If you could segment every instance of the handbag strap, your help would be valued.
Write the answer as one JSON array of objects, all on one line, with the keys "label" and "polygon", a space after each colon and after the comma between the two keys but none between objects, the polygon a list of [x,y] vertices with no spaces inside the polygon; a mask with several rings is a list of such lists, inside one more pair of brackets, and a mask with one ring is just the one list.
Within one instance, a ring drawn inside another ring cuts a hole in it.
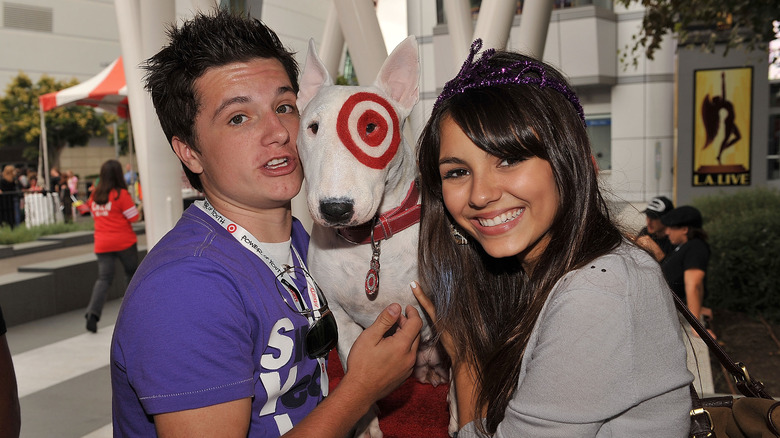
[{"label": "handbag strap", "polygon": [[734,362],[730,357],[710,334],[707,330],[689,310],[686,305],[676,294],[672,292],[678,312],[685,318],[727,371],[732,375],[736,382],[737,387],[742,394],[749,397],[753,397],[773,399],[764,389],[763,383],[751,378],[744,364],[740,362]]},{"label": "handbag strap", "polygon": [[691,424],[689,438],[705,438],[713,436],[713,424],[712,419],[708,411],[705,410],[701,401],[692,383],[688,385],[691,393],[692,408],[690,412]]}]

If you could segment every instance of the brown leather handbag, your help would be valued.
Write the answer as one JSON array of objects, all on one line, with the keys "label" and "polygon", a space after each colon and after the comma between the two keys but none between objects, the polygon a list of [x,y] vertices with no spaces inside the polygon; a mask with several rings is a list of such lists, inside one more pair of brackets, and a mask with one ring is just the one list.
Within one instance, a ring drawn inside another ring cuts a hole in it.
[{"label": "brown leather handbag", "polygon": [[740,362],[734,362],[696,318],[691,313],[678,296],[672,293],[678,310],[707,345],[710,351],[733,377],[737,387],[744,397],[718,397],[700,398],[691,383],[690,388],[692,401],[690,438],[771,438],[780,437],[780,401],[775,400],[766,392],[762,383],[750,376],[744,364]]}]

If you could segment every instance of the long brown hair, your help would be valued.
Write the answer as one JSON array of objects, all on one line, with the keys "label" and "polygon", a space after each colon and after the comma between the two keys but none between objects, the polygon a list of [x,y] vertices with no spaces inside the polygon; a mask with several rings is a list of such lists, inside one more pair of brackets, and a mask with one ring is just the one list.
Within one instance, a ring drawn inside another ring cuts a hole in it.
[{"label": "long brown hair", "polygon": [[[458,355],[473,361],[478,371],[477,418],[486,407],[486,423],[476,422],[482,432],[494,433],[517,386],[522,359],[531,333],[546,300],[557,281],[569,272],[616,248],[621,243],[621,233],[610,219],[605,202],[600,193],[589,141],[582,119],[571,101],[558,90],[533,84],[511,83],[467,90],[455,94],[437,105],[419,140],[418,159],[421,175],[422,214],[418,255],[422,285],[432,296],[437,312],[437,329],[450,333],[457,343]],[[441,124],[446,118],[456,123],[477,147],[498,158],[516,160],[538,157],[550,163],[560,199],[556,215],[549,230],[550,242],[538,259],[532,272],[525,272],[516,256],[498,260],[488,255],[472,240],[465,246],[455,245],[449,226],[452,221],[443,203],[439,161]],[[516,53],[498,52],[488,61],[492,67],[509,69],[518,61],[532,59]],[[543,64],[548,75],[569,86],[563,76],[550,66]]]},{"label": "long brown hair", "polygon": [[94,202],[100,205],[106,204],[109,200],[109,196],[112,191],[116,190],[116,194],[114,199],[118,199],[121,189],[127,190],[127,186],[122,171],[122,165],[116,160],[108,160],[101,165],[99,180],[96,188],[92,195]]}]

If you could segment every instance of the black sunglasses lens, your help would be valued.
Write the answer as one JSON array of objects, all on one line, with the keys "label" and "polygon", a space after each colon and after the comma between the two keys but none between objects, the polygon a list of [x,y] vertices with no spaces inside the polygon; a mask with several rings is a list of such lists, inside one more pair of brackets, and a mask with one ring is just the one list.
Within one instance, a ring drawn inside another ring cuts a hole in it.
[{"label": "black sunglasses lens", "polygon": [[324,312],[321,318],[316,321],[314,325],[310,327],[306,336],[306,349],[309,356],[313,358],[324,357],[335,347],[338,341],[338,330],[335,318],[329,309]]}]

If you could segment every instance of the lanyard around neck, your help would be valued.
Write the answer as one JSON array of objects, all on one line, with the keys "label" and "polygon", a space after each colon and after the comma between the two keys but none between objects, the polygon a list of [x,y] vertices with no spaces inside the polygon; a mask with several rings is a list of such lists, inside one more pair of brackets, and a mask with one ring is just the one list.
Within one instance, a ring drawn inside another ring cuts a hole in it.
[{"label": "lanyard around neck", "polygon": [[[298,286],[289,272],[285,272],[281,265],[271,257],[266,244],[258,240],[250,233],[241,226],[221,214],[207,200],[202,201],[195,201],[195,205],[210,216],[225,229],[243,246],[262,260],[274,274],[278,278],[284,279],[283,286],[288,291],[300,313],[305,314],[311,326],[320,316],[321,304],[315,286],[310,278],[305,278],[306,284],[306,290],[311,302],[312,312],[305,312],[306,302],[301,302],[302,297]],[[291,249],[300,267],[306,269],[305,263],[295,247],[291,243]]]},{"label": "lanyard around neck", "polygon": [[[218,212],[208,201],[194,201],[195,205],[211,217],[224,228],[242,245],[261,259],[278,278],[281,273],[288,282],[284,289],[290,289],[290,295],[301,313],[304,313],[305,303],[301,303],[300,293],[296,284],[288,273],[283,271],[279,264],[274,261],[264,244],[258,240],[242,227]],[[313,311],[306,314],[310,327],[321,315],[321,304],[312,280],[306,276],[306,288],[311,301]],[[329,381],[324,356],[316,359],[320,370],[320,384],[323,397],[327,397],[329,393]],[[306,268],[304,262],[291,241],[291,248],[301,268]]]}]

